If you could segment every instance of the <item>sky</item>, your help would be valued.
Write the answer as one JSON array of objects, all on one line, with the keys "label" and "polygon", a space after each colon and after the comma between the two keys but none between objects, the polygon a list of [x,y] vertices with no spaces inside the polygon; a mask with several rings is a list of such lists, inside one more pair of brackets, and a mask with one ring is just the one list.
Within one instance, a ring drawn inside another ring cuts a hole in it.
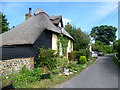
[{"label": "sky", "polygon": [[[57,1],[55,2],[2,2],[2,10],[3,14],[5,14],[10,24],[10,27],[18,25],[24,21],[25,21],[25,14],[28,13],[28,10],[31,6],[32,10],[32,14],[34,14],[34,13],[38,8],[42,8],[47,14],[51,16],[54,15],[62,15],[63,19],[63,22],[65,26],[67,23],[68,22],[74,26],[78,28],[81,28],[81,30],[87,32],[88,34],[90,33],[92,28],[96,26],[105,25],[110,25],[114,26],[118,28],[118,2],[61,2]],[[118,31],[117,33],[117,39],[118,37]]]}]

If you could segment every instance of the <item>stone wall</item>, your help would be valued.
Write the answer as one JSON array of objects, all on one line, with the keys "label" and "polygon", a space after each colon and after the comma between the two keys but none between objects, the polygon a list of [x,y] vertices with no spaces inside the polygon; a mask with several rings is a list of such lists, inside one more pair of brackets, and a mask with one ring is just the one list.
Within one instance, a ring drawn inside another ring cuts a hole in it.
[{"label": "stone wall", "polygon": [[30,70],[33,68],[34,68],[34,57],[31,57],[27,58],[20,58],[14,59],[4,60],[0,61],[0,73],[5,74],[3,75],[14,73],[19,72],[19,69],[20,71],[22,67],[25,66]]}]

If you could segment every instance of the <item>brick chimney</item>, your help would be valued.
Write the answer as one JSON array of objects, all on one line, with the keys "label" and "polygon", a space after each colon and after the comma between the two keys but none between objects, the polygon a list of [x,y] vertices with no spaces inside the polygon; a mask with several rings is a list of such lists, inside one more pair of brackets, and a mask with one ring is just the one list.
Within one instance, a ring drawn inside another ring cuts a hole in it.
[{"label": "brick chimney", "polygon": [[33,9],[29,8],[29,13],[26,13],[25,16],[25,20],[29,19],[32,15],[31,16],[32,10]]}]

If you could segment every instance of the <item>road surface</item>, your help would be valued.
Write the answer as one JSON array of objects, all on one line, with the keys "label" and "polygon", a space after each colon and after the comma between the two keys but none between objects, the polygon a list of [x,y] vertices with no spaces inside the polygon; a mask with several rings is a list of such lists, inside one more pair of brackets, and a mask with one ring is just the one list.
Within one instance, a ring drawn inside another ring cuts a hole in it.
[{"label": "road surface", "polygon": [[58,88],[118,88],[118,69],[116,65],[114,63],[112,59],[112,56],[114,55],[109,55],[105,56],[102,56],[98,58],[94,64],[90,66],[78,75],[70,80],[67,81],[61,84],[56,86]]}]

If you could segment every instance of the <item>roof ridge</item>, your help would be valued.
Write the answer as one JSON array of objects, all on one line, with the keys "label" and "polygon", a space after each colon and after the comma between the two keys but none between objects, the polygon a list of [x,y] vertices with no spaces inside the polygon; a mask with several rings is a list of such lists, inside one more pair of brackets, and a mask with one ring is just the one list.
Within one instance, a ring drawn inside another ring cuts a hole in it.
[{"label": "roof ridge", "polygon": [[38,8],[34,13],[35,17],[36,16],[39,14],[43,13],[47,15],[48,17],[50,16],[46,13],[40,8]]}]

